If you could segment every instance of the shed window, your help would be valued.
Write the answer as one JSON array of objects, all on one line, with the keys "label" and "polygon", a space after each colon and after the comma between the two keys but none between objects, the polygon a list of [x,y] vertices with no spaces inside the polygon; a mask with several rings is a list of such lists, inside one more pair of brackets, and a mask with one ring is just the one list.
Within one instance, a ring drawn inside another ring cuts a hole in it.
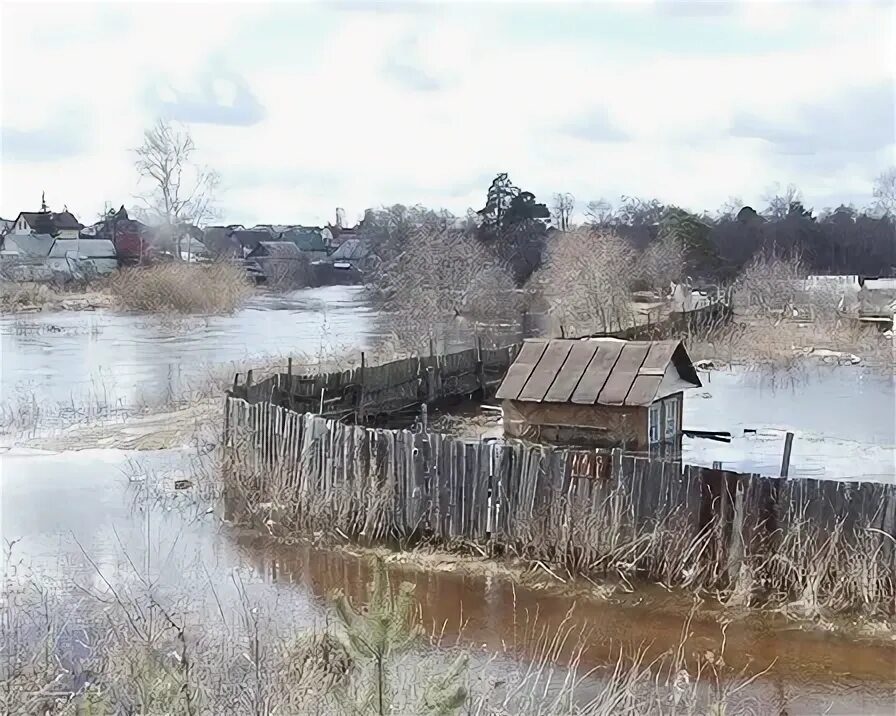
[{"label": "shed window", "polygon": [[659,444],[660,440],[661,411],[662,403],[655,403],[649,407],[649,445]]}]

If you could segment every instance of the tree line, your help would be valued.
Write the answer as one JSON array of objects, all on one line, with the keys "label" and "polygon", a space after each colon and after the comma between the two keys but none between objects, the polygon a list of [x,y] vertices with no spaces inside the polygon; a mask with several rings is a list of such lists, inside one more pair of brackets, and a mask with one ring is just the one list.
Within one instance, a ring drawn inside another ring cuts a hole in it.
[{"label": "tree line", "polygon": [[[758,255],[797,256],[809,272],[828,274],[890,275],[896,269],[896,167],[877,177],[874,190],[875,205],[858,208],[849,204],[820,210],[807,206],[799,190],[792,185],[764,196],[764,205],[755,209],[734,198],[716,211],[697,214],[653,198],[623,196],[618,202],[592,201],[584,208],[584,223],[574,225],[575,199],[569,194],[554,194],[550,206],[512,183],[506,172],[497,175],[486,191],[484,207],[459,218],[448,211],[401,205],[368,210],[359,227],[379,261],[392,267],[413,247],[416,260],[425,246],[412,246],[417,242],[432,244],[437,236],[472,249],[471,238],[488,251],[494,259],[507,267],[517,286],[522,286],[546,264],[547,248],[556,233],[583,232],[617,236],[628,245],[633,261],[670,263],[677,256],[681,273],[696,280],[731,281]],[[587,241],[582,246],[583,251],[601,251],[601,242]]]}]

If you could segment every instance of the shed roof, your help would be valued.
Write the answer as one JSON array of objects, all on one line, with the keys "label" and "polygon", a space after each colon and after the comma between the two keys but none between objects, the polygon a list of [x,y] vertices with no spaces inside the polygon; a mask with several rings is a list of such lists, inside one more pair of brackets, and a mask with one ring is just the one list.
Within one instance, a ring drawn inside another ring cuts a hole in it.
[{"label": "shed roof", "polygon": [[110,240],[102,239],[56,239],[49,253],[49,258],[65,258],[68,252],[77,252],[80,257],[95,259],[113,259],[117,258],[115,246]]},{"label": "shed roof", "polygon": [[680,379],[698,388],[701,383],[681,341],[626,341],[610,338],[590,338],[581,340],[563,339],[540,339],[526,341],[497,392],[497,398],[530,402],[594,404],[617,406],[648,406],[656,400],[667,369],[671,364],[676,370]]}]

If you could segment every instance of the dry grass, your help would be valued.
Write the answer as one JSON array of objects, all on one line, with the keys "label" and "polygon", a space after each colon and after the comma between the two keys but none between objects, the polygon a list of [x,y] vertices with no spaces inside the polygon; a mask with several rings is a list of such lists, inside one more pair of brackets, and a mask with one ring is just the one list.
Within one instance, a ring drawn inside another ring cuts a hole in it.
[{"label": "dry grass", "polygon": [[60,299],[59,294],[46,284],[32,283],[18,283],[6,281],[0,281],[0,312],[15,312],[25,310],[39,309]]},{"label": "dry grass", "polygon": [[230,313],[238,309],[251,294],[252,288],[243,269],[224,262],[208,264],[172,263],[122,271],[111,281],[110,288],[118,306],[125,309],[150,313],[211,314]]},{"label": "dry grass", "polygon": [[867,327],[849,317],[820,317],[813,321],[804,323],[779,318],[754,318],[744,322],[730,323],[699,330],[683,336],[692,360],[708,359],[728,364],[741,364],[778,371],[796,372],[805,365],[805,359],[815,356],[831,363],[853,363],[852,355],[857,356],[863,364],[885,371],[892,371],[895,365],[893,340],[873,327]]}]

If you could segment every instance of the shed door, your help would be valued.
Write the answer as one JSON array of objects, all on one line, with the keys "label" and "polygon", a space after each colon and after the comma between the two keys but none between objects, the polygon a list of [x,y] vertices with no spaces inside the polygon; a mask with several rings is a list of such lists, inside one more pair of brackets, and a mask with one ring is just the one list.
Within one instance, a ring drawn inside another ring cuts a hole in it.
[{"label": "shed door", "polygon": [[681,395],[673,395],[650,406],[648,432],[650,456],[671,459],[677,459],[680,454],[681,414],[682,410]]}]

